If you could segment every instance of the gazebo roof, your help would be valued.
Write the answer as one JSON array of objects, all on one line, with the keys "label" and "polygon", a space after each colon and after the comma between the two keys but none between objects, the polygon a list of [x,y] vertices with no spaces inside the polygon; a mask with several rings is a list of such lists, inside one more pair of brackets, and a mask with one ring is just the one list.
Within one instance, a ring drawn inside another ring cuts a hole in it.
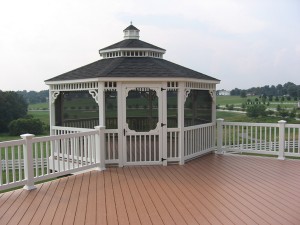
[{"label": "gazebo roof", "polygon": [[184,78],[208,80],[216,82],[219,82],[219,80],[196,71],[187,68],[163,59],[162,57],[166,50],[143,41],[139,40],[139,30],[131,24],[131,25],[124,29],[124,40],[121,41],[99,50],[100,56],[103,56],[103,59],[62,74],[45,81],[60,81],[103,78],[105,77],[112,78]]},{"label": "gazebo roof", "polygon": [[124,78],[129,77],[166,78],[190,78],[207,80],[218,81],[219,80],[209,76],[193,70],[187,68],[163,59],[148,57],[117,57],[115,58],[103,59],[81,67],[52,78],[46,81],[61,81],[68,80],[85,79],[107,77],[120,77]]},{"label": "gazebo roof", "polygon": [[99,50],[100,51],[108,50],[109,49],[126,48],[134,48],[132,49],[139,48],[148,48],[160,50],[165,51],[165,49],[161,48],[143,41],[142,41],[138,39],[126,39],[121,41],[104,48]]}]

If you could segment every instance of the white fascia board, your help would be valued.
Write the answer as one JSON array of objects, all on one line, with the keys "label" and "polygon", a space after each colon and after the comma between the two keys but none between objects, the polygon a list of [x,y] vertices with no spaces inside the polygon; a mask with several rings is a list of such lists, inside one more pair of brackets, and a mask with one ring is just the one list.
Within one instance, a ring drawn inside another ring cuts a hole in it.
[{"label": "white fascia board", "polygon": [[[79,79],[73,80],[53,81],[45,81],[45,83],[46,85],[61,84],[79,83],[95,82],[97,82],[100,80],[97,78],[91,78],[89,79]],[[107,79],[106,80],[107,82]]]},{"label": "white fascia board", "polygon": [[162,50],[151,48],[115,48],[115,49],[99,50],[100,55],[102,53],[114,52],[119,51],[153,51],[161,53],[165,53],[166,51],[167,50]]},{"label": "white fascia board", "polygon": [[162,77],[163,78],[157,77],[108,77],[98,77],[100,78],[82,79],[71,80],[57,81],[50,81],[44,82],[47,84],[45,85],[62,84],[77,83],[98,82],[148,82],[158,82],[156,81],[165,82],[186,82],[205,83],[218,84],[221,82],[218,80],[208,80],[204,79],[186,78],[182,78]]}]

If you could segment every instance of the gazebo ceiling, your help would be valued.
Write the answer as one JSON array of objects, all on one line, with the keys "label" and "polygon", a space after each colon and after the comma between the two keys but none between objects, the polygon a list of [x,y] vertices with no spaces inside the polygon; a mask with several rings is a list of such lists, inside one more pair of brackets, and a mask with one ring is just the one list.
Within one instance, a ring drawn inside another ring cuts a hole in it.
[{"label": "gazebo ceiling", "polygon": [[170,78],[171,81],[174,78],[197,79],[206,80],[219,83],[218,79],[209,76],[187,68],[163,59],[162,56],[166,50],[140,40],[139,39],[139,30],[132,25],[131,25],[124,30],[124,40],[99,50],[100,55],[104,58],[97,61],[62,74],[47,80],[46,82],[89,79],[106,78],[136,78]]}]

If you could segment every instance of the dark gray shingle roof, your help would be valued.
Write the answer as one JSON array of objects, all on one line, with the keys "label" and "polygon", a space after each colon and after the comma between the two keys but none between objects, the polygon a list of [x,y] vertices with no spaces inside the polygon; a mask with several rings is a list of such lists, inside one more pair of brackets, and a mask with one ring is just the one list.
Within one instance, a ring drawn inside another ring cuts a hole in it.
[{"label": "dark gray shingle roof", "polygon": [[154,49],[161,50],[165,51],[165,49],[163,49],[148,43],[140,40],[138,39],[126,39],[109,46],[102,49],[100,49],[100,51],[105,50],[119,48],[150,48]]},{"label": "dark gray shingle roof", "polygon": [[124,31],[127,30],[138,30],[139,32],[139,29],[132,25],[128,26],[128,27],[124,29]]},{"label": "dark gray shingle roof", "polygon": [[208,80],[219,81],[219,80],[214,78],[198,72],[179,65],[166,60],[162,59],[147,57],[117,57],[119,58],[102,59],[92,63],[73,70],[52,78],[45,81],[62,81],[67,80],[86,79],[102,77],[119,77],[121,78],[126,77],[130,77],[167,78],[191,78]]}]

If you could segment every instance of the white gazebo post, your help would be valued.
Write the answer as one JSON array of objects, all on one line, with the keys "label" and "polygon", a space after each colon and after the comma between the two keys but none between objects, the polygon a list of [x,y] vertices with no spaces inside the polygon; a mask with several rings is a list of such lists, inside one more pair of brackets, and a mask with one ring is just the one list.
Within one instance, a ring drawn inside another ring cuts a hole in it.
[{"label": "white gazebo post", "polygon": [[52,127],[55,126],[55,101],[57,97],[60,93],[61,92],[55,91],[52,90],[52,85],[50,85],[49,94],[49,112],[50,116],[49,114],[50,119],[49,117],[50,131],[50,135],[55,135],[55,133]]},{"label": "white gazebo post", "polygon": [[184,112],[185,94],[185,83],[183,82],[179,82],[178,87],[179,87],[178,92],[178,119],[179,137],[179,164],[182,165],[184,164]]},{"label": "white gazebo post", "polygon": [[105,126],[105,97],[104,82],[99,82],[98,89],[98,96],[97,101],[98,99],[99,115],[99,125],[101,126]]},{"label": "white gazebo post", "polygon": [[224,119],[219,118],[218,120],[217,118],[217,154],[222,154],[224,153],[222,149],[223,141],[223,125]]},{"label": "white gazebo post", "polygon": [[[162,155],[163,165],[166,166],[167,166],[168,161],[167,158],[167,150],[166,152],[167,146],[167,104],[162,104],[162,124],[166,124],[162,126],[162,139],[163,137],[162,146],[162,150],[163,148]],[[163,82],[162,87],[162,98],[163,102],[167,103],[167,83],[165,82]]]},{"label": "white gazebo post", "polygon": [[99,151],[96,151],[96,163],[100,164],[101,165],[96,168],[100,171],[102,171],[106,169],[105,166],[105,136],[104,132],[105,128],[104,126],[96,126],[95,128],[98,132],[98,134],[96,136],[96,149]]},{"label": "white gazebo post", "polygon": [[285,127],[286,121],[282,120],[280,120],[279,122],[278,120],[279,128],[279,144],[278,159],[280,160],[284,160],[285,158],[284,154],[285,150]]},{"label": "white gazebo post", "polygon": [[123,167],[123,138],[120,137],[123,137],[123,129],[119,129],[123,127],[123,115],[122,117],[123,112],[122,89],[122,82],[117,82],[117,108],[118,126],[118,145],[119,167]]},{"label": "white gazebo post", "polygon": [[34,184],[34,169],[33,164],[32,145],[32,139],[33,139],[35,135],[31,134],[24,134],[20,136],[22,137],[21,138],[25,140],[25,145],[23,146],[24,162],[24,172],[26,183],[24,187],[23,188],[27,190],[31,190],[36,189],[36,186]]}]

